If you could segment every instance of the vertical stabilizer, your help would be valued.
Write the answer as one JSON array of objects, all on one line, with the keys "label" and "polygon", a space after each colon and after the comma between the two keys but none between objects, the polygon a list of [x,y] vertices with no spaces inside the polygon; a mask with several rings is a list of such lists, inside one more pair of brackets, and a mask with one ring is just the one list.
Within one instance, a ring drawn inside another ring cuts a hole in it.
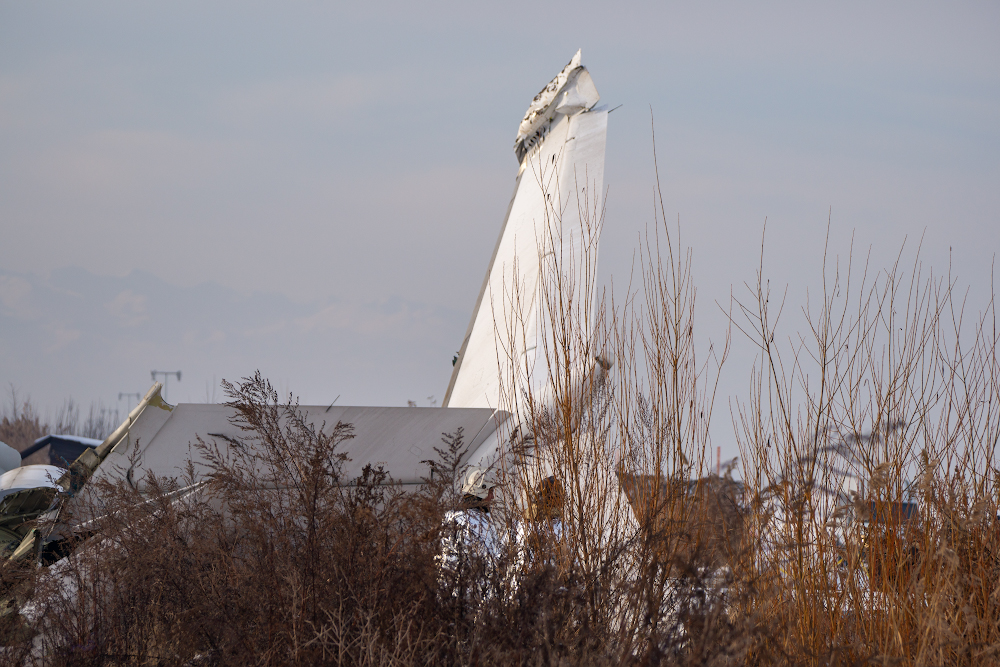
[{"label": "vertical stabilizer", "polygon": [[582,287],[596,260],[600,212],[603,205],[603,179],[608,111],[594,109],[600,97],[587,69],[581,65],[579,50],[565,68],[534,98],[518,129],[514,150],[520,163],[515,190],[443,402],[444,407],[502,407],[502,383],[519,371],[533,386],[548,379],[548,369],[537,344],[545,329],[544,296],[540,294],[541,276],[555,266],[575,285]]}]

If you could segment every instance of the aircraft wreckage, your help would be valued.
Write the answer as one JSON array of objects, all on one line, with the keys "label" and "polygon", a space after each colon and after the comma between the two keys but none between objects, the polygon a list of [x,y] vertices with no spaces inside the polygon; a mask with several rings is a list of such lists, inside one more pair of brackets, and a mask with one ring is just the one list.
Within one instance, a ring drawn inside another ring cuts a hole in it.
[{"label": "aircraft wreckage", "polygon": [[[598,106],[599,95],[578,51],[562,71],[534,98],[518,129],[514,149],[519,165],[514,192],[441,408],[300,406],[301,415],[317,424],[350,424],[355,428],[343,479],[354,479],[367,463],[382,465],[396,484],[419,485],[442,434],[463,430],[468,448],[463,464],[495,466],[511,433],[517,433],[522,406],[503,395],[503,380],[522,367],[537,396],[545,396],[550,374],[541,339],[546,333],[543,298],[538,298],[546,257],[559,257],[568,271],[581,273],[595,256],[600,229],[587,214],[601,207],[608,110]],[[232,422],[236,410],[223,404],[167,404],[160,395],[162,385],[156,382],[116,430],[94,449],[87,449],[67,468],[31,465],[4,469],[0,482],[0,543],[7,565],[31,562],[46,566],[62,558],[72,527],[59,523],[60,511],[87,483],[124,478],[140,490],[150,472],[160,478],[181,478],[190,459],[196,472],[205,468],[193,443],[198,437],[224,448],[242,434]],[[579,389],[593,388],[611,365],[598,357],[578,361]],[[17,604],[9,591],[6,596],[4,613],[17,613]],[[581,293],[577,298],[589,301],[583,307],[593,309],[593,298]],[[514,293],[527,296],[523,302],[510,297]],[[516,337],[502,335],[517,330]]]},{"label": "aircraft wreckage", "polygon": [[[571,406],[584,405],[611,370],[612,363],[592,346],[595,292],[591,283],[601,228],[608,109],[597,106],[600,96],[578,53],[533,100],[518,128],[514,149],[518,162],[516,184],[443,401],[442,408],[297,406],[298,419],[329,431],[341,423],[354,427],[341,477],[346,483],[359,477],[367,464],[382,466],[394,484],[414,488],[423,483],[443,435],[463,432],[465,449],[460,465],[503,469],[513,458],[529,456],[538,464],[531,479],[521,478],[521,486],[543,484],[555,478],[533,449],[532,420],[537,407],[556,408],[557,396],[569,397]],[[115,431],[96,447],[88,448],[66,468],[47,465],[22,466],[15,452],[0,444],[0,566],[14,573],[25,567],[53,565],[63,558],[84,531],[70,520],[72,503],[86,484],[126,482],[142,493],[149,477],[183,479],[188,485],[175,491],[178,496],[202,486],[209,462],[203,449],[193,446],[199,439],[222,451],[245,440],[234,406],[213,404],[167,404],[161,396],[162,385],[156,382]],[[560,297],[575,307],[574,322],[581,331],[556,368],[552,368],[552,284],[559,284]],[[640,510],[639,496],[649,493],[653,476],[628,473],[622,467],[606,477],[617,480],[617,486],[603,489],[597,502]],[[4,576],[0,588],[0,616],[19,615],[24,604],[15,576]],[[581,422],[574,412],[569,427],[575,431]]]}]

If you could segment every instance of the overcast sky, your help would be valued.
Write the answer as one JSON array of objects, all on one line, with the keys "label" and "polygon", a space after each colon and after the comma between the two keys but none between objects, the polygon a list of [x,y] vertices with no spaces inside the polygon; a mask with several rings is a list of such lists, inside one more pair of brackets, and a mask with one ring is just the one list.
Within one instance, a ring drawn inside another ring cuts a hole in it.
[{"label": "overcast sky", "polygon": [[[652,113],[666,211],[681,222],[683,242],[693,249],[701,341],[723,339],[726,325],[716,305],[755,276],[764,219],[768,219],[765,271],[799,305],[809,285],[817,286],[828,217],[834,253],[846,253],[851,237],[878,268],[892,261],[906,238],[913,247],[923,235],[923,260],[940,270],[952,265],[980,304],[988,293],[992,262],[1000,241],[1000,5],[993,3],[689,3],[514,3],[345,3],[3,2],[0,7],[0,378],[47,410],[70,398],[116,405],[118,393],[146,391],[152,369],[183,371],[183,381],[170,384],[170,401],[210,401],[216,383],[260,370],[307,403],[426,404],[442,397],[511,194],[517,169],[512,143],[527,103],[579,47],[610,114],[606,171],[608,201],[599,279],[626,282],[639,233],[652,221]],[[745,388],[752,354],[737,347],[722,388],[727,396]],[[717,418],[729,422],[725,395]]]}]

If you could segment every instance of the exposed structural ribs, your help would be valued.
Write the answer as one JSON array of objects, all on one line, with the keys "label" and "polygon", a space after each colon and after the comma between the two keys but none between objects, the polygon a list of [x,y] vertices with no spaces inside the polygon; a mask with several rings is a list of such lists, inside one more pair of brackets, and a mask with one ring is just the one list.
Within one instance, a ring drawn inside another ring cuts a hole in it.
[{"label": "exposed structural ribs", "polygon": [[593,312],[593,290],[582,289],[593,272],[599,241],[608,111],[595,107],[600,97],[587,69],[581,65],[579,50],[564,69],[533,99],[518,129],[514,150],[519,162],[516,186],[442,405],[449,407],[504,407],[502,382],[520,373],[536,389],[544,393],[549,371],[542,344],[548,321],[542,276],[556,267],[573,291],[572,302],[583,305],[582,311]]},{"label": "exposed structural ribs", "polygon": [[532,149],[544,140],[558,115],[570,116],[592,109],[600,97],[587,69],[580,64],[581,52],[578,50],[571,60],[558,75],[535,96],[519,126],[514,148],[518,161],[522,164],[526,156]]}]

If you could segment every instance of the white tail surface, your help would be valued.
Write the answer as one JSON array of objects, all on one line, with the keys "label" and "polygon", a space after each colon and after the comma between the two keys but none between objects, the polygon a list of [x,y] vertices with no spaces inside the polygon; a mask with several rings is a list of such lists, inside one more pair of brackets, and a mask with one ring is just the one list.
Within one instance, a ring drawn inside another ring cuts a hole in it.
[{"label": "white tail surface", "polygon": [[515,190],[443,403],[444,407],[482,407],[511,409],[503,400],[504,383],[518,376],[536,391],[544,393],[550,376],[542,344],[549,321],[541,277],[556,267],[572,295],[575,311],[583,304],[583,320],[590,323],[594,291],[586,288],[593,273],[600,230],[600,212],[603,205],[603,179],[608,111],[593,108],[600,98],[578,52],[570,62],[533,101],[519,128],[514,148],[520,162]]}]

